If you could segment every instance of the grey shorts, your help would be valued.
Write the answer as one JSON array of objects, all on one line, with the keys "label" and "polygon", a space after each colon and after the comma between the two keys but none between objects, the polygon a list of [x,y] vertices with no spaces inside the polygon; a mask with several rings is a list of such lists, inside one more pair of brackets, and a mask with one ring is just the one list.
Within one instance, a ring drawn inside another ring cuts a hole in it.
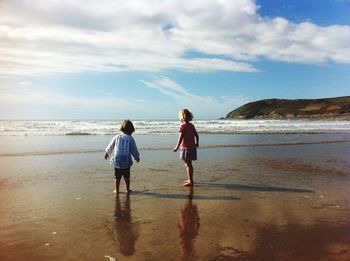
[{"label": "grey shorts", "polygon": [[197,149],[195,148],[193,149],[180,149],[180,159],[194,161],[192,160],[197,160]]}]

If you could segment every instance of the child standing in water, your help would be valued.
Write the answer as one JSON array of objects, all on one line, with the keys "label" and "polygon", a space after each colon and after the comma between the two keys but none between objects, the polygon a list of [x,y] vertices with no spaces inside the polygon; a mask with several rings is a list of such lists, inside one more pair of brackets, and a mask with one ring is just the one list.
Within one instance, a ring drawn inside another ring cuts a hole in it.
[{"label": "child standing in water", "polygon": [[115,136],[106,148],[104,157],[106,161],[109,157],[109,155],[113,153],[113,157],[111,157],[110,163],[114,166],[115,176],[114,188],[114,193],[119,194],[119,189],[120,181],[122,177],[124,178],[126,190],[127,193],[131,192],[130,187],[130,168],[133,163],[131,158],[131,154],[138,163],[139,161],[139,153],[135,141],[131,135],[135,130],[133,125],[130,120],[124,120],[120,127],[121,134]]},{"label": "child standing in water", "polygon": [[183,186],[193,186],[194,183],[193,178],[193,170],[192,161],[197,159],[197,149],[196,149],[199,145],[199,137],[193,124],[189,123],[193,118],[192,113],[187,109],[182,109],[179,113],[179,119],[181,123],[179,130],[180,134],[179,135],[178,141],[176,145],[172,151],[176,152],[180,146],[180,157],[184,162],[187,175],[188,179],[184,181]]}]

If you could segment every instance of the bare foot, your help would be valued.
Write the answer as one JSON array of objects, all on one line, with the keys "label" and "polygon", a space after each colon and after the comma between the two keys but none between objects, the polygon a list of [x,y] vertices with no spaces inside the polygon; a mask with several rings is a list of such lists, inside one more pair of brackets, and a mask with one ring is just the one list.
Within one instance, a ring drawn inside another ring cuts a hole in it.
[{"label": "bare foot", "polygon": [[119,192],[118,193],[115,189],[114,192],[113,190],[114,194],[118,194]]},{"label": "bare foot", "polygon": [[190,180],[188,179],[183,181],[184,184],[190,182]]},{"label": "bare foot", "polygon": [[193,186],[193,182],[189,181],[185,183],[184,182],[183,186]]},{"label": "bare foot", "polygon": [[132,192],[133,191],[129,189],[126,193],[128,194]]}]

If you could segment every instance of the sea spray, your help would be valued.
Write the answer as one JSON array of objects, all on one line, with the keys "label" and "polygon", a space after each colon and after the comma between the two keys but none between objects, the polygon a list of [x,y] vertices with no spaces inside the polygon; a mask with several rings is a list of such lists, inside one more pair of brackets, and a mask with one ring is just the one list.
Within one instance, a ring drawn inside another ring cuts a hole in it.
[{"label": "sea spray", "polygon": [[[312,120],[198,120],[193,122],[198,132],[202,134],[270,134],[315,133],[350,133],[350,121],[340,121],[324,120],[320,121]],[[67,135],[72,136],[95,135],[114,135],[118,132],[119,120],[63,120],[61,121],[0,121],[0,136],[58,136]],[[133,120],[136,130],[135,134],[148,135],[165,135],[178,133],[179,123],[177,120]]]}]

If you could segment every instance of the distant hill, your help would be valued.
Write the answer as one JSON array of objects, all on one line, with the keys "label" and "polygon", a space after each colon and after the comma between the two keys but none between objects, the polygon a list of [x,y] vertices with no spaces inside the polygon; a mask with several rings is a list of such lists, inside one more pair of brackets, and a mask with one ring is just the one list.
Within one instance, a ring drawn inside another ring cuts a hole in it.
[{"label": "distant hill", "polygon": [[299,99],[295,100],[281,99],[269,99],[256,101],[254,102],[248,103],[232,111],[226,115],[225,119],[316,119],[337,118],[350,120],[350,95],[345,97],[319,99]]}]

